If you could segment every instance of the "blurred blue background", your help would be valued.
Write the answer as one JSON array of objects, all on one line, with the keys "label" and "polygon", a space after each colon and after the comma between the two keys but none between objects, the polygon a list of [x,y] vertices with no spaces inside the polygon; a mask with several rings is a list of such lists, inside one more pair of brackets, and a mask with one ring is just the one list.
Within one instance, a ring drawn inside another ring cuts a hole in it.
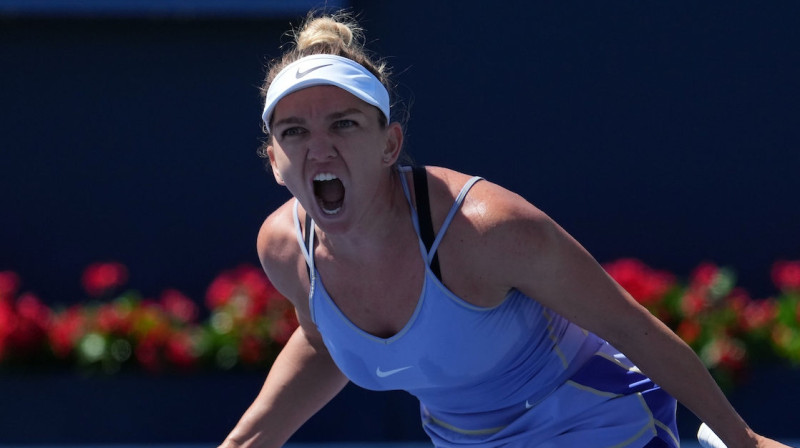
[{"label": "blurred blue background", "polygon": [[[717,2],[705,3],[625,2],[583,3],[360,1],[326,3],[330,7],[348,4],[359,16],[371,48],[387,58],[397,74],[398,92],[410,110],[406,148],[418,163],[450,166],[514,189],[550,214],[602,261],[631,256],[682,276],[707,259],[737,269],[740,283],[759,297],[773,293],[768,270],[775,259],[800,259],[800,151],[800,46],[800,2]],[[0,270],[18,271],[26,287],[50,304],[83,301],[79,275],[91,261],[120,260],[131,270],[129,283],[148,295],[173,286],[200,300],[214,274],[242,262],[256,263],[254,237],[265,215],[289,197],[274,181],[255,152],[261,141],[259,87],[267,60],[278,56],[284,33],[320,1],[61,1],[0,0]],[[183,408],[179,423],[188,426],[214,416],[218,425],[196,434],[213,440],[234,422],[257,390],[260,375],[242,378],[218,377],[132,385],[163,397],[178,389],[191,407],[161,408],[166,418]],[[27,415],[13,410],[43,404],[27,394],[59,393],[58,378],[25,380],[1,378],[5,394],[0,409],[6,417]],[[89,441],[103,442],[125,433],[173,443],[184,441],[153,415],[152,426],[136,421]],[[99,386],[92,381],[65,399],[123,413],[125,401],[159,408],[135,393],[104,401],[87,396]],[[91,427],[37,437],[0,427],[0,441],[49,443],[54,441],[81,442]],[[364,398],[355,390],[343,408],[364,403],[415,414],[414,405],[400,398]],[[414,415],[410,430],[402,422],[375,437],[417,437]],[[72,407],[50,404],[54,419]],[[139,377],[104,381],[147,381]],[[337,425],[323,424],[315,435]]]},{"label": "blurred blue background", "polygon": [[[372,48],[386,57],[397,73],[398,91],[410,108],[407,148],[419,163],[444,165],[483,176],[521,193],[556,219],[601,261],[631,255],[682,276],[707,259],[737,269],[741,284],[758,296],[772,293],[768,268],[775,259],[800,257],[798,190],[800,62],[797,19],[800,8],[796,2],[674,5],[656,2],[560,5],[519,2],[459,2],[458,7],[420,1],[397,2],[351,2],[360,15]],[[283,33],[306,11],[214,14],[187,10],[120,13],[102,8],[94,13],[15,11],[28,2],[3,0],[0,9],[0,190],[0,268],[13,269],[47,301],[70,301],[80,298],[79,272],[92,261],[115,259],[129,265],[130,283],[150,293],[171,285],[198,297],[212,275],[243,260],[255,261],[254,238],[263,217],[288,195],[274,183],[255,153],[261,139],[258,90],[266,60],[278,56]]]}]

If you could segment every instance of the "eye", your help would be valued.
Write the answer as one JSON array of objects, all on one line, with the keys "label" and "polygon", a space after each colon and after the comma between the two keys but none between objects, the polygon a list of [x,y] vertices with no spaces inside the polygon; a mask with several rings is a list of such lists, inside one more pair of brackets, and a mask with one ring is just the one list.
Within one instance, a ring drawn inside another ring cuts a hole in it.
[{"label": "eye", "polygon": [[281,131],[280,136],[281,134],[281,138],[284,138],[296,136],[303,134],[306,130],[304,128],[295,126],[296,127],[289,127]]},{"label": "eye", "polygon": [[356,121],[349,119],[341,119],[343,120],[338,120],[333,123],[333,128],[338,129],[345,129],[355,127],[359,125]]}]

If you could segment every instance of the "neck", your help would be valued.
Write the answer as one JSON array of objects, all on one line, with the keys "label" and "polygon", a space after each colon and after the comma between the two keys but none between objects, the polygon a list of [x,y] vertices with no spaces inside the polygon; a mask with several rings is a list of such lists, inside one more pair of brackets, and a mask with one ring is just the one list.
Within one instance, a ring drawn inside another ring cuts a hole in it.
[{"label": "neck", "polygon": [[334,234],[318,233],[320,245],[329,253],[341,257],[365,260],[377,257],[385,257],[386,252],[399,244],[403,245],[408,244],[401,236],[410,230],[414,234],[413,226],[411,222],[408,202],[404,194],[399,176],[404,175],[393,167],[381,185],[375,198],[357,226],[347,232]]}]

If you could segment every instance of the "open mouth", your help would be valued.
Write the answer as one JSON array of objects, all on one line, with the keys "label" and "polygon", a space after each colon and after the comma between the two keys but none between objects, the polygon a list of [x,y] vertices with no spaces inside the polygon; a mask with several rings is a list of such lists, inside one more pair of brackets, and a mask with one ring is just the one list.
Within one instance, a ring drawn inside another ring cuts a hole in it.
[{"label": "open mouth", "polygon": [[329,215],[335,215],[340,211],[344,200],[345,192],[344,186],[337,176],[330,173],[322,173],[315,176],[314,181],[314,192],[318,203],[323,212]]}]

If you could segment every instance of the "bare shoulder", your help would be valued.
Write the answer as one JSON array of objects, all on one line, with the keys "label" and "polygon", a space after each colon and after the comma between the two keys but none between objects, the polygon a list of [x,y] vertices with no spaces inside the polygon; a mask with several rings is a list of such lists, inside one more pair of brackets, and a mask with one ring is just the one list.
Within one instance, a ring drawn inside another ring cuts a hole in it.
[{"label": "bare shoulder", "polygon": [[263,268],[270,280],[279,292],[285,296],[297,306],[304,307],[308,289],[308,280],[304,270],[305,261],[297,240],[293,214],[293,200],[289,200],[265,219],[259,231],[257,239],[257,252]]},{"label": "bare shoulder", "polygon": [[[465,198],[448,232],[466,232],[466,236],[479,236],[486,237],[495,234],[502,234],[516,228],[525,229],[529,232],[538,228],[545,230],[552,222],[546,214],[520,195],[490,181],[484,179],[474,184]],[[435,225],[438,217],[443,221],[462,188],[473,176],[444,168],[429,167],[429,175],[431,187],[430,192]]]},{"label": "bare shoulder", "polygon": [[[558,226],[543,212],[521,196],[501,186],[487,180],[481,180],[473,185],[446,232],[438,251],[444,280],[455,293],[474,304],[482,306],[493,306],[503,299],[508,290],[519,286],[519,265],[535,262],[538,254],[544,254],[543,248],[558,230]],[[472,176],[438,168],[429,170],[429,175],[435,179],[431,191],[432,212],[435,231],[439,229],[461,188]]]},{"label": "bare shoulder", "polygon": [[268,261],[281,257],[284,253],[292,232],[293,224],[293,201],[289,200],[269,215],[265,219],[261,226],[258,234],[257,245],[259,257]]}]

